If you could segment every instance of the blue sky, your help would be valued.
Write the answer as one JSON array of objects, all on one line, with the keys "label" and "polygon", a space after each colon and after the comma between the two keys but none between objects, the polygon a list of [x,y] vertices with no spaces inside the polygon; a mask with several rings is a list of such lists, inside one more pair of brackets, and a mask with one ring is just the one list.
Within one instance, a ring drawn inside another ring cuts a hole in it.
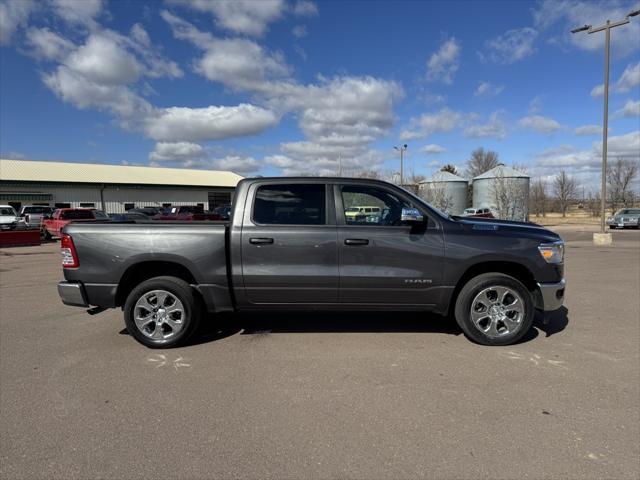
[{"label": "blue sky", "polygon": [[[407,142],[406,170],[428,175],[447,162],[462,168],[472,149],[481,146],[497,151],[504,163],[523,166],[534,176],[550,177],[562,167],[590,188],[598,184],[603,99],[596,88],[602,83],[603,35],[569,34],[573,26],[619,19],[640,6],[638,1],[446,2],[324,2],[272,0],[245,1],[169,0],[163,2],[79,0],[0,0],[0,151],[3,156],[17,158],[234,170],[242,174],[335,174],[341,158],[344,174],[377,169],[387,176],[398,169],[398,157],[392,146]],[[638,161],[640,145],[640,16],[612,32],[609,154]]]}]

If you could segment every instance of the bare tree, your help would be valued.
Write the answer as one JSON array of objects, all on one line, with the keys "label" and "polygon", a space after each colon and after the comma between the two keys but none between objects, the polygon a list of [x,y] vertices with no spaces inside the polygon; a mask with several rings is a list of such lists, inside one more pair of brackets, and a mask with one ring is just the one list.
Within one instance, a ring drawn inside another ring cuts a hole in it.
[{"label": "bare tree", "polygon": [[471,179],[499,165],[498,156],[496,152],[489,150],[485,150],[481,147],[473,151],[470,158],[467,162],[466,173],[467,177]]},{"label": "bare tree", "polygon": [[450,213],[450,210],[453,206],[453,198],[451,194],[447,193],[446,182],[431,182],[420,184],[419,195],[429,203],[443,212]]},{"label": "bare tree", "polygon": [[586,206],[589,212],[592,217],[599,217],[601,210],[601,200],[600,192],[596,190],[595,192],[590,192],[586,200]]},{"label": "bare tree", "polygon": [[517,178],[505,177],[500,175],[493,179],[491,186],[491,192],[493,199],[493,206],[498,218],[510,220],[525,221],[528,219],[528,184]]},{"label": "bare tree", "polygon": [[448,172],[455,175],[459,175],[458,174],[457,168],[454,165],[450,164],[446,164],[439,170],[443,172]]},{"label": "bare tree", "polygon": [[577,184],[574,178],[569,175],[563,170],[555,176],[553,187],[557,203],[563,217],[565,217],[570,204],[575,199],[577,192]]},{"label": "bare tree", "polygon": [[638,164],[634,161],[619,158],[609,165],[607,173],[607,189],[609,205],[613,214],[619,207],[632,206],[633,198],[634,197],[632,187],[635,179],[638,174]]},{"label": "bare tree", "polygon": [[547,184],[541,177],[533,182],[531,186],[530,197],[530,209],[535,215],[545,217],[546,215],[548,203]]}]

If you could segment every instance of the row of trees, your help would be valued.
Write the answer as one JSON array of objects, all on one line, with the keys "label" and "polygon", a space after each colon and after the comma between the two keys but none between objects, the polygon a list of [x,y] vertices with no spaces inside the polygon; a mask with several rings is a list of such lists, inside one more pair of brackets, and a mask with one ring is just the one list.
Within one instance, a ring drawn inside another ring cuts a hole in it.
[{"label": "row of trees", "polygon": [[[559,211],[564,217],[571,205],[580,204],[589,211],[592,215],[597,216],[600,212],[601,203],[599,190],[589,193],[588,197],[579,198],[579,185],[577,180],[562,170],[550,180],[539,178],[532,183],[530,190],[530,211],[536,215],[543,216],[551,209]],[[634,190],[634,182],[638,176],[638,165],[635,161],[619,158],[609,163],[607,171],[607,208],[613,213],[620,208],[627,206],[633,206],[638,199],[638,195]]]}]

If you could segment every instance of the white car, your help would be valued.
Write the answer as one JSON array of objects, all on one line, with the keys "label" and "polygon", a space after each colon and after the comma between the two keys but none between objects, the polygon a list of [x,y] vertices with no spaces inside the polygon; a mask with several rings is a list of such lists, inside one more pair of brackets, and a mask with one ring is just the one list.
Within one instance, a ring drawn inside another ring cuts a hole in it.
[{"label": "white car", "polygon": [[13,207],[9,205],[0,205],[0,230],[14,230],[20,221],[20,218]]}]

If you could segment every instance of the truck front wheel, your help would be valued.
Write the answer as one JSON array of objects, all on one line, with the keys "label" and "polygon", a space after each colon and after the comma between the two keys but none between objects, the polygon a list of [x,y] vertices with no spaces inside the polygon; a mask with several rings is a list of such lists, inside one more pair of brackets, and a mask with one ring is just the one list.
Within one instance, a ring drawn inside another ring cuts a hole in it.
[{"label": "truck front wheel", "polygon": [[137,341],[150,348],[168,348],[177,346],[185,342],[196,329],[200,319],[202,310],[198,301],[188,283],[181,279],[169,276],[160,276],[142,282],[131,291],[127,298],[124,308],[124,319],[128,331]]},{"label": "truck front wheel", "polygon": [[535,309],[531,293],[521,282],[510,276],[499,273],[485,273],[468,280],[458,295],[455,307],[455,319],[467,337],[480,344],[494,346],[514,344],[527,333],[533,324],[535,313]]}]

